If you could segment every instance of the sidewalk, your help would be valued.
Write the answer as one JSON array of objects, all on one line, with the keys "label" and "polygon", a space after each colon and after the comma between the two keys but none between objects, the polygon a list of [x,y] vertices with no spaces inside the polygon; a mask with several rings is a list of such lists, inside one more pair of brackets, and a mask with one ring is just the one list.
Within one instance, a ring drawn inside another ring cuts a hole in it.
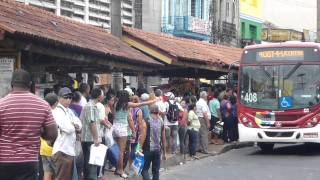
[{"label": "sidewalk", "polygon": [[[207,154],[197,153],[197,157],[200,159],[206,158],[206,157],[218,155],[229,151],[233,149],[243,148],[244,147],[253,146],[253,143],[226,143],[228,144],[221,145],[217,145],[209,144],[208,150],[210,154]],[[168,154],[167,160],[161,162],[161,166],[160,173],[164,171],[170,167],[178,165],[181,165],[189,161],[191,161],[188,154],[184,155],[180,154],[171,155],[173,154]],[[106,179],[111,180],[120,180],[124,179],[118,176],[114,175],[114,172],[106,171],[105,174]],[[131,180],[142,180],[141,176],[136,176],[128,178]]]}]

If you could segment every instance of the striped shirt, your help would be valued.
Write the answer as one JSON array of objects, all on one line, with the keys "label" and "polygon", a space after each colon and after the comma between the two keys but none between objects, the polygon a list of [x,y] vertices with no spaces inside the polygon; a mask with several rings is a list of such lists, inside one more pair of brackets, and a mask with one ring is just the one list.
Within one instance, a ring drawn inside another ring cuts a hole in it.
[{"label": "striped shirt", "polygon": [[9,94],[5,97],[0,100],[0,163],[10,163],[33,162],[37,162],[38,158],[40,142],[41,128],[54,124],[55,124],[51,110],[50,106],[43,100],[29,92],[25,91],[16,91]]}]

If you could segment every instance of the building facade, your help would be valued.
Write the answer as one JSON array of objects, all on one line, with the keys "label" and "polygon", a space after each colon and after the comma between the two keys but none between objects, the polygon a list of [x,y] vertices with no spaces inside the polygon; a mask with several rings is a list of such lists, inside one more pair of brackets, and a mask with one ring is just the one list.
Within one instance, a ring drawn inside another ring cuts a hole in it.
[{"label": "building facade", "polygon": [[163,0],[162,5],[162,25],[161,30],[162,32],[171,34],[175,36],[180,37],[204,41],[210,41],[210,29],[209,14],[210,0]]},{"label": "building facade", "polygon": [[[106,29],[110,29],[111,23],[111,0],[17,0],[17,1],[47,10],[54,13],[59,16],[64,16],[84,23],[102,27]],[[134,25],[134,17],[133,0],[122,0],[122,25],[133,27]]]},{"label": "building facade", "polygon": [[240,34],[241,40],[241,46],[243,47],[247,45],[261,43],[262,27],[263,22],[262,17],[262,1],[260,0],[240,0],[240,30],[241,36]]},{"label": "building facade", "polygon": [[240,22],[239,17],[240,17],[239,10],[239,0],[211,0],[210,11],[211,34],[211,42],[215,44],[220,44],[228,46],[239,46],[239,39],[240,41],[239,33],[239,29],[240,27],[239,22]]}]

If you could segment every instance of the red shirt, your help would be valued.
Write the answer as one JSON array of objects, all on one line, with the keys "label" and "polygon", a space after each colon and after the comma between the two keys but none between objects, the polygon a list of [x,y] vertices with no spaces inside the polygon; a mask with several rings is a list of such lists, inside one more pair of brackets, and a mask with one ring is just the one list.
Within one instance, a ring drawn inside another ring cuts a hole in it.
[{"label": "red shirt", "polygon": [[51,125],[55,123],[50,107],[47,102],[43,100],[29,92],[25,91],[21,91],[19,92],[13,92],[9,94],[5,97],[0,100],[0,163],[10,163],[33,162],[37,162],[39,153],[40,140],[41,128]]}]

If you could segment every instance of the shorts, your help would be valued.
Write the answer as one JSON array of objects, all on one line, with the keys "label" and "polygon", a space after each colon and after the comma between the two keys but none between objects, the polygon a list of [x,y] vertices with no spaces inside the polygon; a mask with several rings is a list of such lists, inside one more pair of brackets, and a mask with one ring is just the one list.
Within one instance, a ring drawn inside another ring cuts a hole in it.
[{"label": "shorts", "polygon": [[128,135],[128,126],[129,125],[120,123],[116,123],[114,124],[113,125],[113,136],[116,137],[127,137]]},{"label": "shorts", "polygon": [[41,156],[42,161],[43,171],[46,172],[54,173],[54,163],[51,157],[43,156]]}]

